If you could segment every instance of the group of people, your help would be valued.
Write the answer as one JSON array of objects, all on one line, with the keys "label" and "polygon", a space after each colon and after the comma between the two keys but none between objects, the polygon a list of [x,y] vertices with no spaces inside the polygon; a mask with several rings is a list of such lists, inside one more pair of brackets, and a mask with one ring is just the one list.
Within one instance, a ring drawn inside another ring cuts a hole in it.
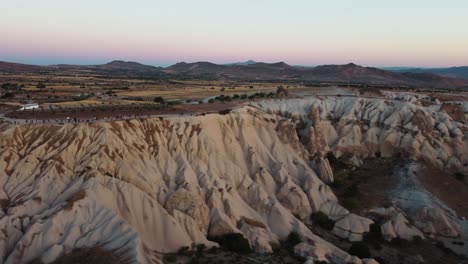
[{"label": "group of people", "polygon": [[122,115],[107,117],[94,117],[86,118],[68,117],[61,119],[56,118],[52,119],[10,119],[12,123],[16,125],[19,124],[55,124],[78,123],[82,123],[103,122],[119,120],[123,120],[139,118],[147,118],[151,116],[145,115],[138,115],[132,114],[134,115]]},{"label": "group of people", "polygon": [[[57,118],[51,119],[21,119],[7,118],[9,122],[15,125],[24,124],[51,124],[84,123],[107,122],[111,121],[122,120],[134,119],[145,118],[160,116],[161,115],[150,115],[144,114],[146,115],[131,114],[133,115],[119,115],[107,117],[92,117],[86,118],[68,117],[61,119]],[[186,113],[181,113],[178,115],[183,115]],[[189,114],[192,115],[194,114]]]}]

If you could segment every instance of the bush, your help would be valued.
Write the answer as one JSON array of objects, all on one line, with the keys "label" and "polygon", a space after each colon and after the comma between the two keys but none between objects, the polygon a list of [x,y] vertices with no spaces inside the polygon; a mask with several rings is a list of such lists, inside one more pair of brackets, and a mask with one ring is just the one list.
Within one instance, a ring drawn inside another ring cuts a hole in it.
[{"label": "bush", "polygon": [[372,224],[371,224],[369,228],[370,228],[369,232],[365,234],[363,238],[365,240],[363,241],[375,243],[376,242],[381,242],[383,238],[381,228],[379,224],[374,223]]},{"label": "bush", "polygon": [[357,242],[352,244],[349,250],[349,254],[356,256],[362,259],[363,258],[370,258],[371,256],[369,247],[364,243],[362,242]]},{"label": "bush", "polygon": [[166,255],[164,258],[165,262],[172,263],[176,262],[177,261],[177,257],[174,255]]},{"label": "bush", "polygon": [[249,242],[242,234],[236,233],[230,233],[219,236],[218,236],[210,238],[210,240],[217,242],[220,246],[230,251],[237,252],[237,253],[246,254],[251,252],[252,250],[250,246]]},{"label": "bush", "polygon": [[164,103],[165,102],[164,98],[159,96],[160,97],[155,97],[153,101],[159,103]]},{"label": "bush", "polygon": [[15,95],[11,92],[7,92],[3,93],[0,97],[0,99],[2,99],[13,98],[14,96]]},{"label": "bush", "polygon": [[379,225],[375,223],[370,225],[370,231],[363,236],[363,241],[367,242],[367,243],[372,245],[373,248],[377,250],[381,250],[382,248],[381,244],[383,241],[383,237],[380,225]]},{"label": "bush", "polygon": [[330,163],[336,163],[338,161],[334,153],[330,151],[330,153],[329,151],[326,155],[327,160],[328,159]]},{"label": "bush", "polygon": [[412,240],[414,244],[419,245],[422,243],[423,238],[421,236],[417,235],[416,235],[414,236],[413,236]]},{"label": "bush", "polygon": [[291,231],[286,240],[286,243],[289,248],[293,248],[296,245],[302,242],[303,240],[303,238],[301,234],[300,234],[296,231]]},{"label": "bush", "polygon": [[459,173],[455,173],[455,178],[460,181],[464,181],[466,177],[464,174],[457,172]]},{"label": "bush", "polygon": [[[15,90],[19,88],[18,84],[6,83],[5,83],[1,85],[1,88],[7,90]],[[24,86],[23,84],[22,86]]]},{"label": "bush", "polygon": [[346,209],[354,209],[358,207],[359,203],[356,197],[352,197],[346,196],[340,201],[342,204]]},{"label": "bush", "polygon": [[320,212],[313,213],[311,216],[311,219],[314,223],[327,230],[332,230],[334,226],[334,221],[328,218],[328,216],[322,212],[318,211]]},{"label": "bush", "polygon": [[196,246],[196,250],[197,256],[201,256],[206,248],[206,245],[204,244],[199,244]]},{"label": "bush", "polygon": [[275,241],[270,241],[269,244],[271,247],[273,252],[279,252],[281,249],[281,244],[279,242]]},{"label": "bush", "polygon": [[187,255],[188,251],[189,251],[189,247],[188,246],[184,246],[180,248],[177,253],[179,255]]}]

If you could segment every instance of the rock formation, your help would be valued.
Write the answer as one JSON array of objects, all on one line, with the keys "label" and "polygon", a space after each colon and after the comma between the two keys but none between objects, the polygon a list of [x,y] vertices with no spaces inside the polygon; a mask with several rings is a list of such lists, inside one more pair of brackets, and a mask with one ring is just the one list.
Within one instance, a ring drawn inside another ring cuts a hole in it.
[{"label": "rock formation", "polygon": [[[362,239],[362,234],[368,231],[371,220],[351,213],[340,205],[327,183],[333,182],[333,173],[324,154],[332,150],[336,155],[351,154],[357,160],[380,153],[385,158],[405,151],[415,160],[430,162],[439,167],[467,172],[468,154],[467,125],[453,119],[445,112],[404,101],[350,97],[328,97],[322,100],[315,98],[265,101],[242,107],[226,115],[210,114],[205,116],[152,118],[89,124],[43,125],[13,126],[0,133],[0,261],[6,263],[26,263],[38,258],[47,263],[77,248],[98,246],[125,254],[135,263],[161,263],[161,253],[174,252],[181,247],[197,244],[214,245],[207,237],[233,232],[242,234],[257,251],[268,252],[272,250],[270,243],[285,239],[293,229],[306,237],[306,242],[298,245],[295,250],[302,255],[344,263],[362,263],[358,259],[313,234],[303,222],[313,212],[322,211],[336,222],[334,232],[339,236],[354,241]],[[382,227],[386,235],[403,237],[419,234],[408,226],[404,216],[396,214]],[[442,228],[442,216],[435,211],[428,210],[419,220],[431,219],[435,229]],[[294,120],[274,114],[288,112],[305,122],[300,129]],[[363,263],[375,263],[368,259]],[[431,229],[428,225],[422,232]]]}]

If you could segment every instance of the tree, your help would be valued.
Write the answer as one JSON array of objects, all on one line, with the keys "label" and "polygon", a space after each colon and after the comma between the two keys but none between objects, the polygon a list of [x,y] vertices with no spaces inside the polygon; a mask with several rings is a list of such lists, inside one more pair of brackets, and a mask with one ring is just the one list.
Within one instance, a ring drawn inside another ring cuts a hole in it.
[{"label": "tree", "polygon": [[296,245],[302,242],[303,240],[303,238],[301,234],[300,234],[296,231],[291,231],[286,240],[286,244],[290,247],[292,248]]},{"label": "tree", "polygon": [[313,223],[318,225],[327,230],[332,230],[334,226],[334,222],[330,219],[329,219],[327,215],[320,211],[315,213],[314,212],[311,216],[311,221],[312,219]]},{"label": "tree", "polygon": [[159,96],[160,97],[155,97],[153,101],[158,103],[162,103],[161,104],[165,102],[165,101],[163,97]]},{"label": "tree", "polygon": [[44,83],[40,82],[35,86],[39,89],[45,89],[46,87],[46,85]]},{"label": "tree", "polygon": [[11,92],[7,92],[3,93],[0,97],[0,99],[2,99],[13,98],[14,96],[15,95]]},{"label": "tree", "polygon": [[220,246],[230,251],[237,252],[237,253],[246,254],[251,252],[252,250],[250,246],[249,242],[242,234],[236,233],[229,233],[223,235],[210,238],[210,240],[217,242]]}]

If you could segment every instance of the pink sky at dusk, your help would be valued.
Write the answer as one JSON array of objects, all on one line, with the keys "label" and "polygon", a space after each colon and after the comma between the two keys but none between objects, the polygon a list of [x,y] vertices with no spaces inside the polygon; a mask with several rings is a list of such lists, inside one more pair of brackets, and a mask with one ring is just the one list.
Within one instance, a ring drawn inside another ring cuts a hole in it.
[{"label": "pink sky at dusk", "polygon": [[55,0],[33,1],[1,2],[0,7],[6,15],[0,17],[0,60],[37,64],[70,63],[87,64],[102,63],[115,59],[131,60],[149,64],[166,66],[179,61],[211,61],[217,63],[226,63],[251,59],[268,62],[283,61],[295,65],[341,64],[350,62],[372,66],[423,66],[430,67],[468,65],[468,19],[464,13],[468,8],[467,1],[445,1],[443,5],[438,1],[393,1],[389,3],[374,3],[381,1],[359,0],[352,4],[344,0],[327,3],[316,1],[293,1],[287,3],[282,1],[241,1],[234,3],[219,3],[224,1],[202,1],[198,2],[180,1],[173,3],[154,1],[115,1],[103,0],[98,3],[88,0],[73,3]]}]

